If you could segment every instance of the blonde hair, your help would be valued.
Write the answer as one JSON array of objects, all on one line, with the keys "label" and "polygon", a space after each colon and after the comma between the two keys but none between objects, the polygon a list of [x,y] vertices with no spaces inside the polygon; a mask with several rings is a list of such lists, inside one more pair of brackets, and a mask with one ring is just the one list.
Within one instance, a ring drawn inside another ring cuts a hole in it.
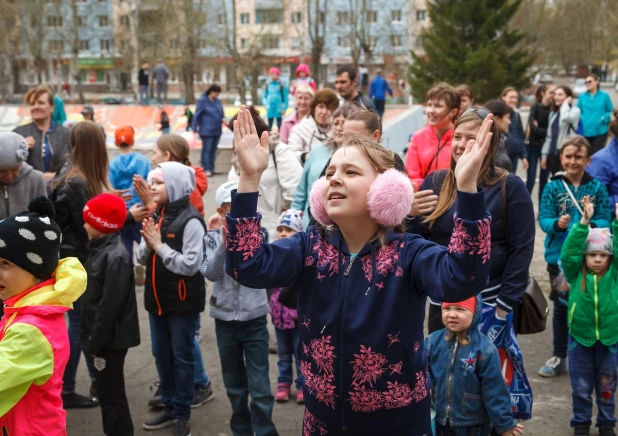
[{"label": "blonde hair", "polygon": [[[456,163],[451,154],[451,159],[450,166],[442,183],[440,193],[437,204],[433,212],[427,217],[425,221],[431,228],[436,220],[447,212],[455,202],[457,194],[457,184],[454,171]],[[495,184],[509,174],[505,170],[495,167],[494,162],[494,157],[499,143],[500,137],[496,123],[494,122],[491,127],[492,136],[489,150],[482,163],[477,180],[477,185],[482,186],[490,186]],[[462,115],[456,122],[453,135],[461,125],[468,123],[476,123],[480,130],[483,120],[477,111],[472,111]],[[434,181],[437,181],[437,172],[434,172]]]},{"label": "blonde hair", "polygon": [[295,95],[301,94],[305,94],[310,96],[312,100],[315,96],[315,91],[308,85],[303,84],[298,87],[297,87],[295,91]]},{"label": "blonde hair", "polygon": [[170,153],[170,160],[173,161],[182,163],[188,166],[192,166],[189,159],[190,149],[187,141],[181,136],[177,134],[171,133],[169,134],[163,135],[157,140],[156,145],[163,153],[168,152]]},{"label": "blonde hair", "polygon": [[[351,147],[357,147],[379,174],[383,173],[389,169],[399,169],[397,163],[396,154],[392,151],[387,149],[377,142],[366,136],[355,133],[346,133],[340,148]],[[403,222],[395,227],[381,227],[377,232],[371,242],[378,240],[381,245],[386,245],[388,230],[392,228],[396,233],[402,233],[406,230]]]}]

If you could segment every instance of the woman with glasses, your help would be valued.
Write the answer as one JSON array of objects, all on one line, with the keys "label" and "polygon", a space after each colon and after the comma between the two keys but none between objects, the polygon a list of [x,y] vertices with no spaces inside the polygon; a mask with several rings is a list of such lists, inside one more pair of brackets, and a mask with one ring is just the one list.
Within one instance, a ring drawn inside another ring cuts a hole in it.
[{"label": "woman with glasses", "polygon": [[583,126],[583,134],[590,143],[592,147],[592,153],[594,154],[606,145],[609,125],[613,109],[613,105],[610,96],[605,92],[600,89],[600,79],[594,74],[590,74],[585,80],[587,91],[579,96],[577,107],[581,110],[581,119]]},{"label": "woman with glasses", "polygon": [[[483,311],[483,323],[488,315],[505,318],[521,299],[528,281],[528,271],[534,251],[535,220],[532,201],[522,180],[518,177],[494,165],[494,159],[500,137],[497,124],[494,120],[491,130],[493,136],[490,148],[479,172],[478,185],[484,189],[487,210],[492,215],[491,232],[491,259],[490,280],[482,295],[483,304],[496,306],[495,311]],[[424,238],[447,247],[455,227],[453,217],[457,207],[456,182],[453,170],[470,140],[474,140],[479,132],[483,119],[492,115],[485,109],[469,109],[456,122],[452,140],[450,165],[448,169],[435,171],[427,177],[415,195],[406,232],[421,234]],[[429,333],[442,328],[440,302],[431,301],[428,319]],[[503,205],[503,190],[506,203]],[[506,209],[506,220],[504,215]]]}]

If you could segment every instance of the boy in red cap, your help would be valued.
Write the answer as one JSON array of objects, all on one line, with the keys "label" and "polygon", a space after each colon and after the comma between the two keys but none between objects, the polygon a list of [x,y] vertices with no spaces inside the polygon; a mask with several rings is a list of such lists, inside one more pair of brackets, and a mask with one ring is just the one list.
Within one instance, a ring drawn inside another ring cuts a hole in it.
[{"label": "boy in red cap", "polygon": [[[126,208],[135,219],[131,224],[127,224],[121,231],[121,238],[130,256],[131,265],[133,263],[133,253],[134,243],[139,243],[141,239],[141,221],[147,217],[147,209],[142,207],[140,200],[133,186],[133,176],[138,175],[146,179],[151,169],[150,161],[146,156],[133,150],[134,142],[134,129],[130,126],[122,126],[115,131],[115,143],[119,150],[119,154],[110,162],[109,177],[110,183],[114,189],[133,194],[126,202]],[[142,266],[136,266],[136,279],[137,285],[143,285],[145,271]]]},{"label": "boy in red cap", "polygon": [[88,276],[88,284],[82,305],[81,330],[80,340],[86,352],[94,357],[97,392],[101,407],[104,435],[133,435],[134,429],[125,391],[124,376],[124,363],[128,348],[139,346],[140,338],[135,291],[135,283],[129,254],[121,240],[120,232],[127,216],[125,202],[117,195],[105,193],[92,198],[83,209],[84,226],[90,241],[90,254],[85,265]]},{"label": "boy in red cap", "polygon": [[482,307],[477,296],[460,302],[442,304],[442,320],[446,328],[435,332],[426,339],[426,346],[432,398],[436,408],[436,436],[449,436],[457,434],[476,434],[482,436],[493,434],[508,436],[523,435],[523,427],[514,419],[511,410],[511,398],[502,374],[499,354],[492,342],[479,331]]}]

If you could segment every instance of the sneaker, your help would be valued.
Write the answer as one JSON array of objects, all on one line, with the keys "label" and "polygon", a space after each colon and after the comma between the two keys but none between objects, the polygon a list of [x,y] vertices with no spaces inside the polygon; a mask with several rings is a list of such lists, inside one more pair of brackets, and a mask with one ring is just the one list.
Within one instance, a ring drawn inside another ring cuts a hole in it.
[{"label": "sneaker", "polygon": [[290,385],[285,383],[278,383],[276,392],[275,396],[275,400],[278,402],[286,402],[289,400],[290,392]]},{"label": "sneaker", "polygon": [[614,427],[610,426],[601,426],[599,429],[599,436],[616,436],[615,430]]},{"label": "sneaker", "polygon": [[135,285],[138,286],[143,286],[145,283],[145,269],[143,266],[139,265],[135,267]]},{"label": "sneaker", "polygon": [[98,395],[97,394],[96,382],[92,380],[91,385],[89,390],[89,394],[91,398],[97,398]]},{"label": "sneaker", "polygon": [[91,408],[95,407],[99,405],[97,398],[88,397],[72,392],[74,393],[63,394],[61,395],[64,409],[81,408]]},{"label": "sneaker", "polygon": [[157,430],[169,427],[175,424],[174,419],[170,415],[165,412],[161,413],[143,424],[143,429],[149,431]]},{"label": "sneaker", "polygon": [[558,375],[566,370],[566,358],[561,358],[554,356],[545,363],[545,365],[540,368],[539,373],[540,376],[549,378],[554,377]]},{"label": "sneaker", "polygon": [[301,388],[297,390],[296,398],[296,402],[299,404],[304,404],[304,396],[302,388]]},{"label": "sneaker", "polygon": [[588,425],[577,425],[575,426],[574,427],[574,436],[589,436],[590,432],[590,426]]},{"label": "sneaker", "polygon": [[148,404],[149,407],[154,408],[162,408],[164,407],[162,401],[160,384],[159,382],[155,382],[154,386],[150,388],[152,391],[155,386],[156,390],[153,396],[149,399]]},{"label": "sneaker", "polygon": [[210,401],[214,400],[215,396],[213,391],[211,387],[210,381],[207,386],[195,385],[192,403],[191,402],[190,408],[196,408]]},{"label": "sneaker", "polygon": [[209,171],[205,171],[205,175],[208,177],[212,177],[213,176],[213,172]]},{"label": "sneaker", "polygon": [[191,433],[188,421],[181,420],[177,420],[175,421],[174,422],[174,428],[173,435],[176,436],[191,436]]}]

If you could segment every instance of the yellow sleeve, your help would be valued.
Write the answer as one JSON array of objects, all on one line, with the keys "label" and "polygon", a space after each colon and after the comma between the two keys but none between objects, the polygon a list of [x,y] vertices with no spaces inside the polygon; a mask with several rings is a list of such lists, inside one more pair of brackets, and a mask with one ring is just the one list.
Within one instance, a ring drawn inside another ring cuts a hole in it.
[{"label": "yellow sleeve", "polygon": [[0,343],[0,417],[4,415],[20,401],[32,384],[41,385],[48,381],[53,374],[54,364],[54,358],[52,346],[39,329],[29,324],[17,323],[8,328],[4,337]]}]

